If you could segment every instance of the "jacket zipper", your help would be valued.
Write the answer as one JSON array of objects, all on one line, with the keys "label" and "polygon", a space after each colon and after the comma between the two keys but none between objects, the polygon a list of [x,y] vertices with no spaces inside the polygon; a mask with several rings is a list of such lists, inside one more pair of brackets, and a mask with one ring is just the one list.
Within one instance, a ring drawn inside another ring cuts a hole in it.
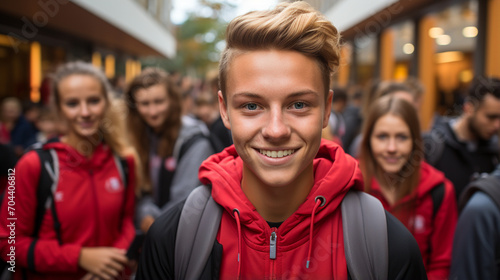
[{"label": "jacket zipper", "polygon": [[269,256],[271,261],[270,268],[270,279],[276,279],[276,274],[275,276],[276,270],[276,261],[275,261],[277,254],[277,235],[276,231],[277,229],[273,227],[271,230],[272,230],[270,237],[270,247]]},{"label": "jacket zipper", "polygon": [[[99,221],[99,214],[98,199],[96,185],[94,180],[93,171],[94,170],[89,170],[90,177],[92,186],[92,192],[94,197],[95,207],[94,207],[96,219],[95,218],[96,224],[96,232],[100,232]],[[94,235],[96,236],[96,240],[95,241],[97,247],[99,244],[99,235]]]}]

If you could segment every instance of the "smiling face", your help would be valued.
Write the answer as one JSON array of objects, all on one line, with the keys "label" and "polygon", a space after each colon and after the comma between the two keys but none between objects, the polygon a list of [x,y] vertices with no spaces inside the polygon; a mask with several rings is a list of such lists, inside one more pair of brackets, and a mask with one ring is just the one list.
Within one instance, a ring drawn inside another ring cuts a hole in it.
[{"label": "smiling face", "polygon": [[372,152],[376,162],[385,173],[396,174],[401,170],[408,160],[412,151],[413,143],[409,126],[404,121],[402,118],[392,114],[386,114],[379,118],[375,123],[370,139],[370,144]]},{"label": "smiling face", "polygon": [[162,128],[163,124],[167,117],[169,103],[168,100],[168,96],[166,87],[162,84],[157,84],[146,88],[142,88],[138,90],[135,94],[135,98],[137,109],[141,117],[154,131],[159,132]]},{"label": "smiling face", "polygon": [[294,51],[258,50],[238,55],[234,58],[228,70],[228,77],[225,95],[227,99],[224,101],[222,93],[218,92],[222,118],[226,127],[231,129],[236,150],[244,163],[243,180],[258,182],[263,185],[273,187],[287,186],[313,178],[312,162],[319,148],[322,128],[326,127],[330,111],[332,92],[325,98],[326,89],[324,88],[319,67],[315,60]]},{"label": "smiling face", "polygon": [[63,118],[67,120],[68,124],[68,135],[72,138],[84,138],[95,137],[98,133],[99,127],[104,116],[108,103],[105,97],[101,83],[95,78],[89,75],[81,74],[73,74],[61,80],[58,85],[59,99],[59,107]]}]

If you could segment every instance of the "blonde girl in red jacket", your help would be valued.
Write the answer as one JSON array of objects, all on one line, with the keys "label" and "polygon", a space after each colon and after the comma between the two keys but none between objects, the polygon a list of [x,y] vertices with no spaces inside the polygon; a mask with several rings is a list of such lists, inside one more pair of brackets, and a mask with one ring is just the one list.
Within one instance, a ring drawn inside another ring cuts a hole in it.
[{"label": "blonde girl in red jacket", "polygon": [[[15,266],[14,279],[82,279],[112,279],[122,274],[127,263],[126,251],[135,235],[133,223],[134,204],[135,168],[134,160],[123,139],[123,132],[118,107],[113,104],[110,87],[104,74],[90,64],[79,62],[70,62],[60,67],[53,77],[53,97],[58,113],[67,124],[68,131],[58,139],[44,144],[42,149],[50,150],[57,155],[54,165],[56,176],[56,188],[52,189],[57,217],[61,225],[59,240],[54,226],[54,220],[50,208],[46,209],[37,239],[32,237],[36,213],[37,197],[36,192],[42,167],[39,157],[35,151],[30,151],[21,158],[15,168],[15,211],[13,216],[8,211],[8,194],[4,198],[0,213],[2,221],[15,217],[15,243],[11,242],[12,233],[6,221],[0,225],[0,252],[4,259],[10,251],[15,251]],[[117,157],[126,159],[128,169],[127,180],[123,179],[118,168]]]},{"label": "blonde girl in red jacket", "polygon": [[[389,95],[380,98],[374,102],[369,111],[363,127],[363,137],[359,161],[365,183],[365,191],[377,197],[388,211],[398,218],[414,236],[419,246],[429,279],[447,279],[450,267],[453,236],[457,219],[457,212],[453,185],[442,173],[423,161],[420,126],[417,113],[415,107],[406,100]],[[440,205],[433,206],[433,196],[441,198]]]}]

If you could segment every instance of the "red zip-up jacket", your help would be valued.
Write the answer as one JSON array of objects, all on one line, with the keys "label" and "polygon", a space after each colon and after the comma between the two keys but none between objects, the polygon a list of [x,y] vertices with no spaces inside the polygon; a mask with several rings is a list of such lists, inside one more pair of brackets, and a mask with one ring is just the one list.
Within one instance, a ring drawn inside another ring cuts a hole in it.
[{"label": "red zip-up jacket", "polygon": [[[78,264],[81,248],[106,246],[127,249],[135,235],[133,220],[135,193],[134,162],[132,157],[126,158],[129,169],[127,189],[124,187],[111,150],[106,144],[99,144],[90,159],[81,155],[73,148],[61,142],[44,144],[43,149],[55,149],[58,159],[59,175],[54,198],[61,229],[62,245],[59,245],[54,228],[53,219],[50,209],[46,210],[35,247],[34,256],[36,274],[28,272],[28,279],[80,279],[86,272]],[[22,270],[28,267],[27,257],[32,238],[37,200],[36,191],[41,170],[40,159],[34,150],[21,157],[15,168],[14,216],[10,216],[7,210],[9,193],[5,195],[0,212],[0,220],[5,221],[11,217],[16,217],[14,235],[6,222],[0,223],[0,252],[4,260],[13,247],[15,252],[15,279],[22,279]],[[14,236],[15,244],[9,243],[10,236]]]},{"label": "red zip-up jacket", "polygon": [[[277,228],[272,228],[258,213],[241,189],[242,169],[243,163],[232,146],[206,160],[200,168],[199,177],[204,184],[212,184],[212,198],[224,208],[216,240],[214,242],[209,258],[205,264],[200,279],[331,279],[344,280],[351,279],[347,266],[344,248],[340,203],[347,191],[352,188],[358,190],[362,189],[362,177],[356,161],[344,152],[342,148],[335,143],[323,140],[314,162],[315,182],[310,192],[298,209]],[[165,279],[175,279],[177,266],[175,253],[176,242],[179,237],[178,227],[184,200],[157,218],[148,232],[142,251],[136,276],[136,280]],[[427,279],[417,243],[405,227],[394,217],[387,212],[386,218],[389,244],[388,280]],[[316,200],[316,196],[323,196],[325,200],[324,206]],[[275,257],[271,252],[271,248],[275,248]],[[192,225],[193,231],[198,225]],[[196,236],[201,239],[205,236]]]},{"label": "red zip-up jacket", "polygon": [[[211,157],[200,167],[199,177],[203,183],[212,185],[212,195],[214,200],[224,208],[217,240],[223,247],[222,260],[220,271],[220,279],[236,279],[237,274],[247,279],[300,279],[306,275],[310,279],[347,279],[347,270],[344,249],[340,203],[349,189],[354,188],[361,190],[363,186],[361,172],[355,159],[345,155],[340,146],[324,140],[314,161],[315,182],[309,194],[299,208],[277,228],[272,228],[259,214],[240,188],[242,176],[243,163],[233,147]],[[319,196],[324,196],[326,203],[322,205],[314,199]],[[270,246],[275,247],[275,256],[271,251]],[[309,269],[305,266],[309,260]]]},{"label": "red zip-up jacket", "polygon": [[[380,191],[380,187],[377,181],[373,179],[371,185],[372,189],[371,194],[379,199],[383,204],[385,209],[395,216],[399,218],[415,238],[419,246],[429,280],[448,279],[451,263],[452,244],[458,215],[453,185],[442,173],[425,162],[421,162],[420,175],[419,183],[414,193],[406,196],[391,206],[384,197]],[[444,183],[444,195],[441,204],[434,217],[433,204],[430,190]]]}]

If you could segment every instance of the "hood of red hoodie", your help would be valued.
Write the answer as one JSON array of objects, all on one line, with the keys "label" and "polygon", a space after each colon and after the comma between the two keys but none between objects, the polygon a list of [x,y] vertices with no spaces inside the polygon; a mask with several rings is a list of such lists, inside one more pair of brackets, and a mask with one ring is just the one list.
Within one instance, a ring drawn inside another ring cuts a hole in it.
[{"label": "hood of red hoodie", "polygon": [[[286,243],[287,235],[291,241],[307,236],[310,220],[317,196],[323,196],[326,200],[325,205],[317,209],[315,214],[314,223],[318,223],[330,214],[337,210],[344,196],[350,188],[363,189],[362,175],[356,160],[344,153],[343,149],[335,143],[323,140],[314,161],[315,182],[309,194],[301,205],[279,228],[280,234]],[[231,146],[223,151],[208,158],[200,167],[199,178],[202,183],[212,186],[212,197],[219,204],[232,216],[235,208],[239,209],[241,224],[263,240],[268,239],[266,232],[269,228],[268,224],[258,213],[241,189],[242,172],[244,163],[238,155],[235,148]],[[301,235],[292,234],[292,231]]]},{"label": "hood of red hoodie", "polygon": [[58,157],[58,161],[66,166],[73,168],[81,168],[85,170],[94,169],[98,169],[105,164],[107,158],[113,155],[108,145],[101,143],[95,148],[94,152],[90,158],[87,157],[81,154],[73,147],[67,144],[63,143],[59,141],[52,141],[54,142],[49,142],[43,145],[43,149],[54,149],[57,153]]}]

